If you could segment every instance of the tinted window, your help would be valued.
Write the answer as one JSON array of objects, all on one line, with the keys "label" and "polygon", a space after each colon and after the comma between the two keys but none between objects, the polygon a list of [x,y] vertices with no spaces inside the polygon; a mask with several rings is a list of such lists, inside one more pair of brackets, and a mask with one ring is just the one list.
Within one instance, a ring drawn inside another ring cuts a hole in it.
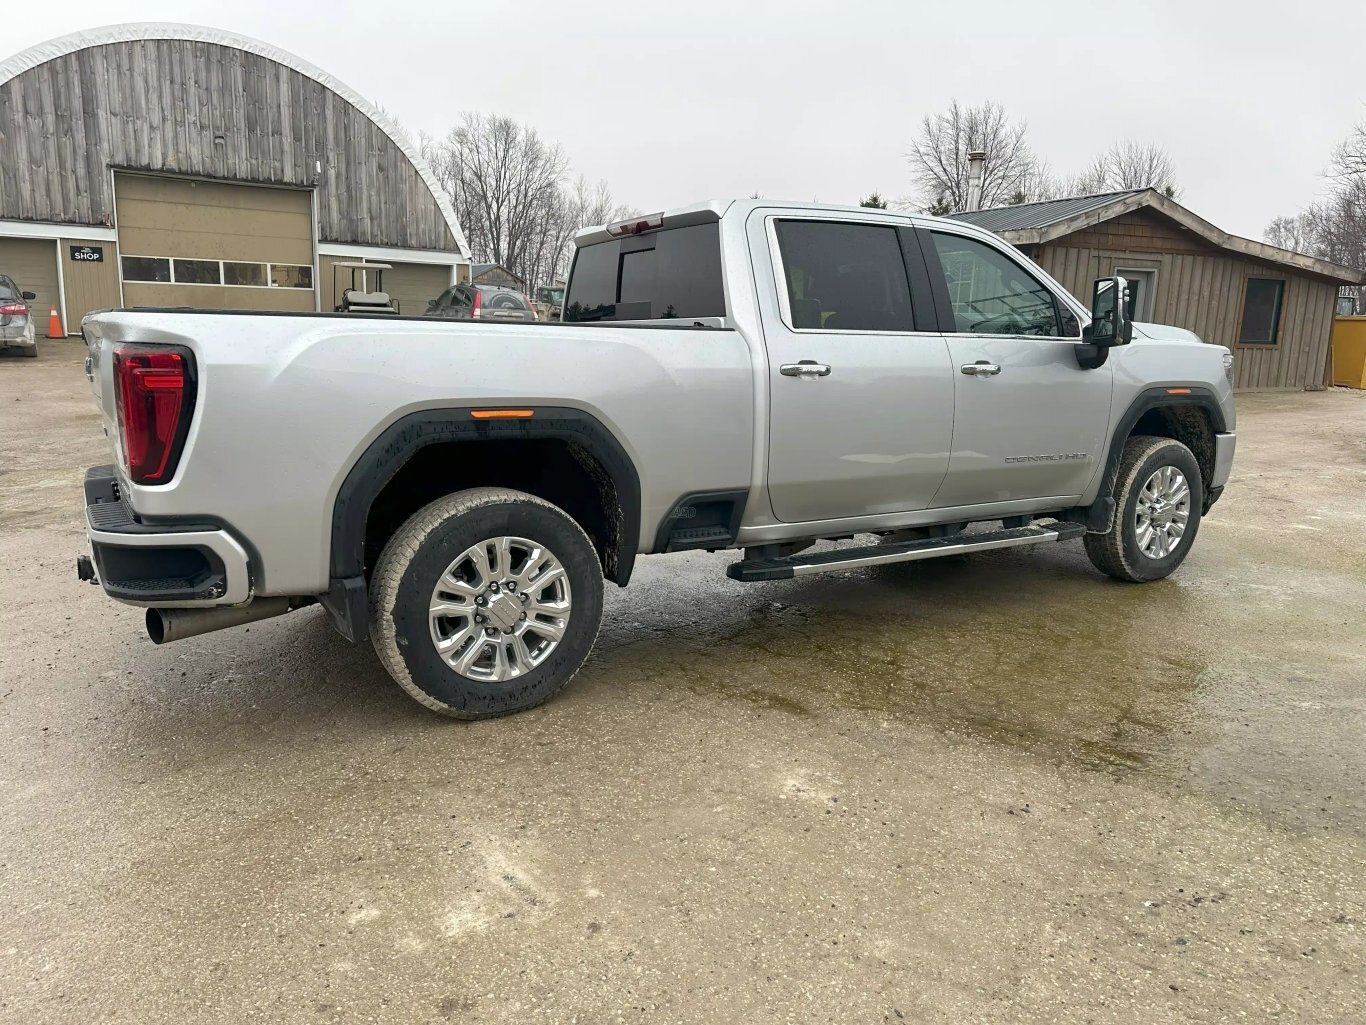
[{"label": "tinted window", "polygon": [[19,290],[10,278],[6,277],[0,277],[0,299],[14,299],[19,297]]},{"label": "tinted window", "polygon": [[777,231],[792,318],[792,327],[825,330],[914,331],[909,285],[896,229],[890,226],[793,220],[777,222]]},{"label": "tinted window", "polygon": [[974,239],[935,232],[933,238],[946,281],[957,332],[963,333],[1078,337],[1080,333],[1077,318],[1068,311],[1060,325],[1058,305],[1052,293],[1020,265],[993,247]]},{"label": "tinted window", "polygon": [[717,223],[676,228],[584,246],[577,251],[565,299],[564,321],[587,321],[722,317],[726,315]]},{"label": "tinted window", "polygon": [[1276,344],[1285,282],[1279,279],[1249,278],[1246,287],[1242,317],[1238,340],[1238,344]]}]

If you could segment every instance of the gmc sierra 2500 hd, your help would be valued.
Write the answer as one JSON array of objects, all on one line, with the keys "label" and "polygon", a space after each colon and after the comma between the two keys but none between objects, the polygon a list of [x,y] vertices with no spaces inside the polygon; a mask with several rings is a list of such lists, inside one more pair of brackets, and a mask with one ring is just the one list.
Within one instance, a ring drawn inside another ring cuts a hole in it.
[{"label": "gmc sierra 2500 hd", "polygon": [[[733,201],[708,203],[581,232],[559,324],[121,309],[87,317],[88,372],[120,459],[88,472],[85,497],[93,560],[79,563],[115,599],[146,608],[149,636],[160,643],[321,603],[346,639],[371,642],[397,683],[428,708],[471,719],[529,708],[561,690],[589,653],[600,625],[603,578],[625,587],[638,554],[743,548],[728,575],[748,582],[1078,538],[1099,570],[1125,581],[1155,581],[1180,566],[1229,475],[1235,442],[1229,351],[1182,330],[1128,322],[1123,278],[1097,280],[1090,311],[1010,245],[965,223],[865,209]],[[865,541],[807,552],[816,540]]]}]

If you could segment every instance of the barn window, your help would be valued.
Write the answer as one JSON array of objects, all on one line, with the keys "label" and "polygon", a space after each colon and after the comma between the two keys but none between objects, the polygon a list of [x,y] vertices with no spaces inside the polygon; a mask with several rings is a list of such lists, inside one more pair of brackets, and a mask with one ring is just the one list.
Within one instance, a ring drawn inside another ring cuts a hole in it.
[{"label": "barn window", "polygon": [[267,265],[263,263],[252,263],[225,261],[223,265],[224,275],[224,284],[236,286],[250,286],[265,287],[267,283]]},{"label": "barn window", "polygon": [[171,282],[170,260],[166,258],[131,256],[123,256],[121,262],[123,280],[134,282]]},{"label": "barn window", "polygon": [[298,288],[312,288],[312,267],[307,265],[295,265],[273,264],[270,266],[271,276],[271,285],[275,287]]},{"label": "barn window", "polygon": [[1248,278],[1246,285],[1241,323],[1238,336],[1238,344],[1249,345],[1277,345],[1285,283],[1283,279],[1257,278]]},{"label": "barn window", "polygon": [[218,260],[180,259],[173,259],[174,282],[178,284],[207,284],[216,285],[221,284],[221,268]]}]

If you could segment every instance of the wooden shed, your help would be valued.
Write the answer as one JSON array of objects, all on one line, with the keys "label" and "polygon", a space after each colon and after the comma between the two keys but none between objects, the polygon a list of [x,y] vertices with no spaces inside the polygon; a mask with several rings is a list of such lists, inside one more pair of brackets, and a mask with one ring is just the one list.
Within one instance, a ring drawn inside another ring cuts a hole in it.
[{"label": "wooden shed", "polygon": [[1315,389],[1326,387],[1330,373],[1330,339],[1339,286],[1362,284],[1362,273],[1312,257],[1227,234],[1178,203],[1149,188],[998,208],[952,215],[996,233],[1032,258],[1073,294],[1086,301],[1095,278],[1119,274],[1129,279],[1133,319],[1185,327],[1207,342],[1225,345],[1234,351],[1234,386],[1241,390]]},{"label": "wooden shed", "polygon": [[0,62],[0,267],[33,292],[44,323],[50,305],[58,310],[67,333],[76,333],[86,311],[112,306],[186,306],[229,309],[313,311],[332,308],[332,262],[365,260],[390,264],[384,284],[403,300],[402,312],[423,312],[426,301],[468,275],[469,252],[451,205],[413,143],[379,109],[328,73],[272,45],[223,31],[184,25],[133,24],[83,31],[41,44]]}]

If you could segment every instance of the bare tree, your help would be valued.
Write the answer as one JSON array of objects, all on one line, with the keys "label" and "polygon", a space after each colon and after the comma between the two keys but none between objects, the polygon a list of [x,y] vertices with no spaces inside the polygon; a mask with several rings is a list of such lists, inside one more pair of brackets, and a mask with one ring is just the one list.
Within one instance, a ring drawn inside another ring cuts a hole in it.
[{"label": "bare tree", "polygon": [[1264,231],[1264,239],[1271,244],[1292,249],[1361,271],[1366,271],[1366,121],[1354,126],[1347,139],[1334,150],[1328,171],[1329,185],[1327,197],[1320,202],[1311,204],[1296,216],[1275,218]]},{"label": "bare tree", "polygon": [[544,248],[543,236],[547,214],[553,209],[567,173],[567,162],[559,147],[544,142],[532,128],[522,126],[508,118],[467,112],[441,142],[424,141],[425,155],[449,196],[475,257],[483,261],[499,264],[531,283],[537,252]]},{"label": "bare tree", "polygon": [[1263,240],[1276,247],[1296,252],[1305,252],[1311,243],[1310,238],[1311,233],[1309,220],[1303,214],[1294,216],[1279,216],[1272,219],[1263,233]]},{"label": "bare tree", "polygon": [[1073,194],[1082,195],[1100,192],[1152,188],[1173,199],[1179,196],[1180,190],[1176,183],[1175,165],[1169,153],[1159,146],[1130,139],[1121,141],[1097,156],[1071,183],[1075,189]]},{"label": "bare tree", "polygon": [[961,105],[955,99],[946,111],[924,118],[908,155],[912,180],[922,205],[933,214],[966,210],[968,185],[969,153],[978,149],[985,152],[981,201],[984,208],[1005,205],[1020,196],[1030,199],[1037,182],[1039,163],[1027,141],[1027,125],[1009,120],[1002,106],[992,101],[975,107]]},{"label": "bare tree", "polygon": [[580,228],[626,216],[614,202],[605,181],[592,185],[581,175],[568,185],[568,163],[559,147],[541,139],[535,130],[506,118],[467,112],[443,139],[422,138],[421,149],[443,189],[448,193],[476,261],[499,264],[523,279],[529,289],[567,274],[574,235]]}]

